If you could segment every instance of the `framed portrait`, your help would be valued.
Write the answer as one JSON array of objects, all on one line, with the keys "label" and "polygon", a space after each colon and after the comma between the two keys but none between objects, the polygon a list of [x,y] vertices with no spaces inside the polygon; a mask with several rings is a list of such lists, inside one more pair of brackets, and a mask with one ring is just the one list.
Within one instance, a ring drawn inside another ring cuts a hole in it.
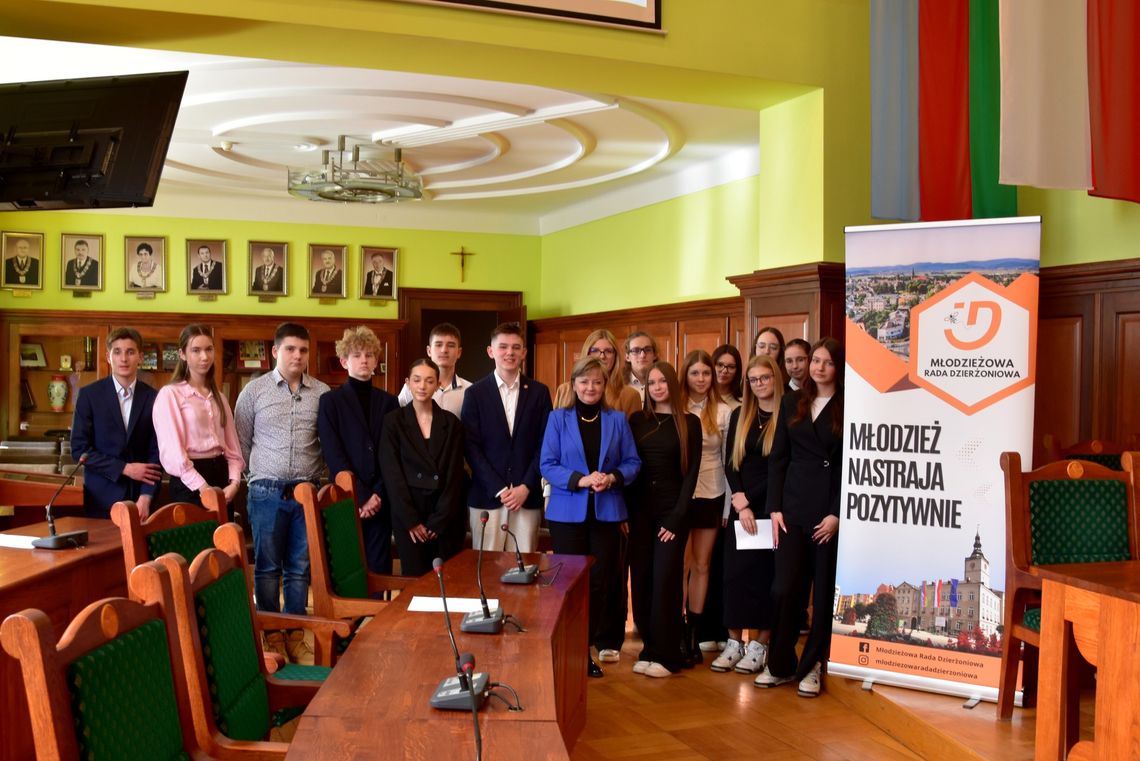
[{"label": "framed portrait", "polygon": [[19,347],[19,366],[27,368],[43,368],[47,366],[46,358],[42,344],[34,343],[21,343]]},{"label": "framed portrait", "polygon": [[397,259],[398,249],[394,248],[361,246],[361,298],[391,300],[396,298],[397,284]]},{"label": "framed portrait", "polygon": [[227,242],[223,240],[190,239],[186,240],[187,259],[187,293],[192,294],[227,294],[227,281],[226,274]]},{"label": "framed portrait", "polygon": [[249,295],[264,296],[286,296],[288,287],[288,244],[283,242],[249,241]]},{"label": "framed portrait", "polygon": [[161,369],[165,371],[173,372],[179,359],[179,348],[177,344],[162,344]]},{"label": "framed portrait", "polygon": [[346,289],[345,264],[347,259],[348,245],[309,244],[309,265],[310,297],[319,298],[346,298]]},{"label": "framed portrait", "polygon": [[104,253],[103,236],[99,234],[73,234],[63,233],[61,237],[61,286],[62,290],[83,291],[101,291],[104,287]]},{"label": "framed portrait", "polygon": [[240,340],[239,345],[239,364],[242,369],[260,369],[265,370],[269,368],[269,351],[264,340]]},{"label": "framed portrait", "polygon": [[144,344],[141,353],[141,359],[139,367],[142,370],[151,371],[155,371],[159,370],[159,347],[155,344]]},{"label": "framed portrait", "polygon": [[402,0],[406,2],[428,5],[457,7],[520,16],[527,16],[596,25],[657,31],[662,29],[661,0]]},{"label": "framed portrait", "polygon": [[42,281],[44,238],[43,233],[11,232],[5,231],[0,234],[0,248],[3,258],[3,276],[0,287],[29,290],[41,290],[43,286]]},{"label": "framed portrait", "polygon": [[125,280],[125,290],[129,292],[163,292],[167,291],[166,270],[166,238],[158,236],[125,236],[124,242]]}]

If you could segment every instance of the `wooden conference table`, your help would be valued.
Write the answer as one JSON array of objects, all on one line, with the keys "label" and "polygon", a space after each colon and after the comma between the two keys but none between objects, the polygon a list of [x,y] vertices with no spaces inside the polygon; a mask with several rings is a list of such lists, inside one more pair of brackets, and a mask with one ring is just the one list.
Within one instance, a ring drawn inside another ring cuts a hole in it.
[{"label": "wooden conference table", "polygon": [[[48,614],[58,638],[70,622],[86,605],[101,598],[126,595],[125,576],[119,529],[109,520],[64,517],[55,519],[60,533],[85,528],[89,531],[89,542],[86,548],[58,550],[0,548],[0,620],[27,608],[38,608]],[[22,761],[34,757],[33,737],[19,662],[9,656],[0,647],[0,759]],[[47,523],[37,523],[8,530],[2,533],[31,536],[47,536]]]},{"label": "wooden conference table", "polygon": [[[413,596],[439,597],[439,587],[434,572],[413,581],[389,606],[362,628],[300,719],[287,759],[475,759],[473,722],[470,713],[438,711],[430,707],[429,699],[441,679],[454,674],[454,659],[441,613],[413,613],[406,610]],[[533,585],[503,585],[498,577],[515,564],[513,553],[486,552],[483,561],[483,578],[488,598],[498,598],[504,612],[519,619],[527,630],[521,634],[508,624],[499,636],[460,633],[461,613],[450,614],[459,651],[474,654],[477,671],[489,673],[491,680],[515,687],[525,711],[510,713],[502,702],[491,698],[479,713],[485,758],[565,759],[585,723],[589,557],[529,554],[528,563],[538,563],[544,574]],[[443,566],[447,598],[478,598],[475,571],[477,553],[467,550]]]},{"label": "wooden conference table", "polygon": [[1036,721],[1035,760],[1048,761],[1066,758],[1067,743],[1065,721],[1071,697],[1064,688],[1066,681],[1077,677],[1069,672],[1074,647],[1097,668],[1094,741],[1076,742],[1067,758],[1084,760],[1135,759],[1140,751],[1140,660],[1136,651],[1140,635],[1140,560],[1116,562],[1039,566],[1035,570],[1043,580],[1038,699]]}]

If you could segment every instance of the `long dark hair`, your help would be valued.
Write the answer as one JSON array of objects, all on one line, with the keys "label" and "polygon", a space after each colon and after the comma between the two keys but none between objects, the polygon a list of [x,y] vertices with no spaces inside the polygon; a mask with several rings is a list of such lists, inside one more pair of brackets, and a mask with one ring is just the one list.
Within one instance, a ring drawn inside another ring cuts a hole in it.
[{"label": "long dark hair", "polygon": [[[656,370],[661,373],[665,380],[669,393],[669,401],[672,416],[680,443],[680,456],[681,472],[685,473],[688,469],[688,434],[687,407],[682,398],[681,388],[676,371],[670,363],[659,360],[651,366],[646,376],[647,386],[649,374]],[[655,403],[651,398],[646,387],[644,408],[636,413],[650,419],[655,419]],[[657,429],[653,429],[646,436],[651,435]]]},{"label": "long dark hair", "polygon": [[825,337],[814,343],[809,359],[809,371],[803,382],[799,395],[796,411],[790,422],[795,425],[806,418],[810,420],[812,404],[818,396],[818,388],[810,372],[810,361],[820,349],[827,350],[836,370],[835,383],[836,387],[834,395],[830,403],[832,407],[831,421],[833,433],[842,435],[844,375],[845,368],[844,349],[835,338]]},{"label": "long dark hair", "polygon": [[721,356],[726,355],[733,357],[736,363],[736,370],[733,380],[729,385],[729,393],[733,398],[738,400],[742,398],[742,377],[744,373],[743,363],[739,351],[734,345],[724,344],[715,348],[711,354],[711,358],[714,364],[712,368],[713,372],[713,388],[720,394],[716,372],[716,362]]},{"label": "long dark hair", "polygon": [[[190,374],[187,362],[183,357],[191,340],[197,337],[203,336],[209,338],[214,344],[212,329],[209,325],[198,323],[187,325],[181,332],[179,338],[180,355],[171,377],[171,383],[177,383],[190,380]],[[212,395],[212,399],[218,413],[221,426],[224,428],[227,421],[225,407],[221,400],[214,376],[214,364],[212,364],[205,374],[205,385]],[[217,348],[215,344],[215,365],[217,360]]]},{"label": "long dark hair", "polygon": [[773,326],[763,326],[755,333],[750,350],[750,357],[756,355],[756,343],[762,333],[769,332],[773,334],[777,337],[779,347],[779,351],[776,358],[780,367],[783,368],[784,364],[786,344],[785,338],[780,330]]}]

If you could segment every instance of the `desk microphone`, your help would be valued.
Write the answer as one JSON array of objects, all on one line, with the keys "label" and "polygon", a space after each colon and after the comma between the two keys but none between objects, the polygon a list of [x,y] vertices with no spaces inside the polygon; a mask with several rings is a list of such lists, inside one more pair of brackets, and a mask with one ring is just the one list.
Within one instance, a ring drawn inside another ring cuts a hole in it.
[{"label": "desk microphone", "polygon": [[489,519],[489,513],[486,509],[480,512],[481,536],[477,562],[477,581],[482,607],[482,611],[471,611],[465,614],[460,627],[462,632],[496,634],[502,632],[504,615],[501,607],[490,610],[481,577],[481,567],[486,525]]},{"label": "desk microphone", "polygon": [[[471,687],[471,681],[468,682],[474,728],[474,734],[476,753],[476,761],[481,761],[482,757],[482,745],[481,730],[477,713],[480,702],[475,692]],[[464,653],[461,657],[460,661],[462,672],[471,676],[473,680],[475,673],[475,661],[474,656],[470,653]],[[484,524],[487,518],[484,518]]]},{"label": "desk microphone", "polygon": [[456,676],[446,677],[438,685],[430,700],[430,705],[434,708],[445,710],[472,710],[472,700],[469,693],[473,693],[479,696],[475,701],[477,709],[486,693],[490,677],[485,673],[474,673],[469,676],[462,668],[461,660],[448,613],[443,578],[443,562],[441,558],[434,558],[433,564],[439,583],[446,627],[455,661]]},{"label": "desk microphone", "polygon": [[538,566],[534,564],[524,565],[517,537],[509,528],[508,523],[503,523],[500,528],[514,539],[517,567],[505,572],[500,578],[501,583],[514,584],[529,584],[534,582],[538,572]]},{"label": "desk microphone", "polygon": [[53,504],[64,488],[74,477],[79,468],[85,464],[88,454],[84,453],[73,466],[70,472],[60,485],[45,507],[46,519],[49,530],[49,536],[32,540],[32,547],[40,549],[53,549],[76,548],[85,546],[88,541],[88,530],[79,530],[58,534],[52,512]]}]

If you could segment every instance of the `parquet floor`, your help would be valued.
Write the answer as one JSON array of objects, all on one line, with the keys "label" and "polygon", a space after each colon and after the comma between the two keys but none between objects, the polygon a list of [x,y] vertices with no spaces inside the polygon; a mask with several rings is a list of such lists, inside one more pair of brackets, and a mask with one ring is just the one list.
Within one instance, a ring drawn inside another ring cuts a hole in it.
[{"label": "parquet floor", "polygon": [[706,665],[667,679],[653,679],[630,672],[641,642],[627,641],[619,664],[605,664],[606,677],[589,681],[587,724],[572,753],[573,761],[599,761],[606,759],[669,761],[739,759],[764,759],[768,761],[900,761],[920,758],[866,720],[846,708],[838,699],[825,693],[816,699],[798,698],[794,683],[768,690],[755,688],[749,675],[712,673],[707,664],[712,659],[706,654]]}]

